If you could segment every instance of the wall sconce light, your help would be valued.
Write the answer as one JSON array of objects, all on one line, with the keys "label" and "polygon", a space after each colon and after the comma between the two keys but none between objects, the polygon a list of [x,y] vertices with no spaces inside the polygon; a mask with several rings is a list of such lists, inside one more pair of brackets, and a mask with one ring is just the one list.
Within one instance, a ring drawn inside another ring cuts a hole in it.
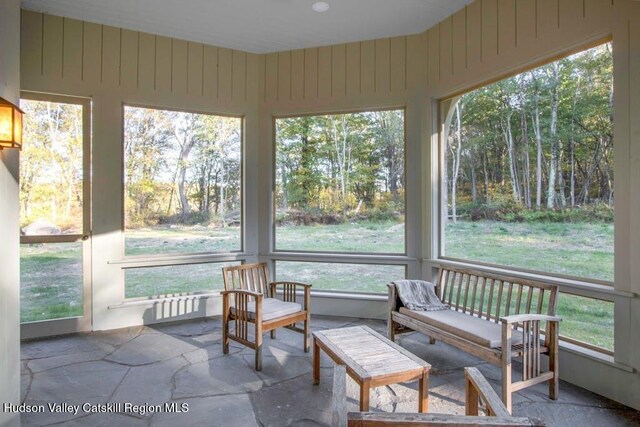
[{"label": "wall sconce light", "polygon": [[21,149],[22,145],[22,117],[24,113],[19,107],[8,101],[0,97],[0,150],[7,148],[16,148]]}]

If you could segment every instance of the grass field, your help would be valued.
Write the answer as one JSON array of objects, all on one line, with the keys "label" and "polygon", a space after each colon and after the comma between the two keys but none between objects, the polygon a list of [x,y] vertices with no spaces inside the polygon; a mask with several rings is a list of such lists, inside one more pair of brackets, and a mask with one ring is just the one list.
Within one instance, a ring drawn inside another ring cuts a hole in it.
[{"label": "grass field", "polygon": [[[613,224],[538,223],[532,224],[460,221],[456,224],[448,224],[446,232],[446,256],[584,277],[613,280]],[[21,264],[22,296],[22,322],[80,315],[82,298],[80,245],[75,244],[23,245]],[[282,250],[341,252],[404,253],[404,225],[396,222],[364,223],[318,226],[283,226],[277,228],[277,249]],[[314,288],[363,292],[386,292],[385,283],[404,276],[404,267],[355,264],[337,264],[281,261],[276,264],[277,279],[295,279],[312,283]],[[126,233],[126,255],[159,254],[175,252],[200,252],[240,249],[240,228],[212,229],[197,226],[186,229],[142,229]],[[211,290],[222,288],[220,272],[223,263],[131,269],[125,271],[125,294],[127,298],[143,297]],[[562,294],[558,303],[558,313],[564,317],[561,327],[561,334],[609,349],[613,348],[613,303]]]}]

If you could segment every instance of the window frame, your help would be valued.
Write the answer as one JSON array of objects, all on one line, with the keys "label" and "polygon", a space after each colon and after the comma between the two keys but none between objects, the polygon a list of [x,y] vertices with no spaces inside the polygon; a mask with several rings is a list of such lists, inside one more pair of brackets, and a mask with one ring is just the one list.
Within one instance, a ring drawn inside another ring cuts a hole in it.
[{"label": "window frame", "polygon": [[[483,87],[551,63],[606,43],[613,43],[613,38],[609,36],[588,43],[579,45],[543,60],[529,63],[508,73],[502,74],[490,79],[480,81],[449,94],[431,99],[434,110],[432,116],[434,128],[431,140],[435,147],[430,163],[432,174],[437,174],[437,178],[429,185],[432,205],[430,212],[432,229],[436,234],[431,247],[434,257],[426,262],[434,269],[442,265],[473,268],[489,272],[497,272],[521,278],[531,278],[545,281],[557,285],[561,293],[614,303],[614,347],[613,351],[585,342],[561,335],[561,342],[579,347],[583,351],[592,351],[608,357],[613,357],[618,353],[616,341],[617,329],[616,315],[619,310],[620,297],[627,298],[634,294],[615,289],[615,264],[614,268],[614,279],[610,281],[535,270],[519,267],[449,257],[444,254],[446,222],[443,215],[448,215],[448,208],[444,203],[445,183],[443,177],[446,147],[445,132],[449,127],[455,103],[462,95]],[[618,216],[614,216],[614,231],[618,226]],[[616,244],[614,239],[614,265]],[[614,177],[617,171],[614,162]],[[613,71],[615,75],[615,62]]]},{"label": "window frame", "polygon": [[[235,114],[183,108],[131,102],[122,102],[121,107],[121,138],[120,151],[121,211],[121,242],[120,246],[121,260],[134,262],[148,260],[158,260],[158,266],[166,266],[166,261],[188,256],[204,256],[202,263],[216,262],[216,259],[230,255],[239,255],[245,252],[246,244],[245,240],[246,236],[246,178],[245,174],[246,170],[246,119],[245,114]],[[241,214],[240,225],[240,246],[237,250],[225,251],[179,252],[173,252],[154,254],[126,255],[126,230],[125,223],[126,207],[125,203],[126,197],[126,185],[125,181],[126,161],[124,148],[125,144],[125,111],[127,107],[205,115],[239,119],[240,123],[240,209]],[[123,292],[126,285],[123,279]]]},{"label": "window frame", "polygon": [[[272,180],[271,184],[272,192],[270,199],[270,240],[269,245],[271,253],[278,255],[284,254],[321,255],[351,256],[392,257],[408,257],[407,210],[407,132],[407,105],[401,106],[395,106],[368,108],[360,108],[352,110],[323,110],[315,112],[296,113],[276,115],[272,115],[272,137],[271,162]],[[277,121],[282,119],[353,114],[358,114],[382,111],[402,111],[403,117],[403,159],[404,163],[403,178],[405,191],[403,197],[405,209],[404,215],[403,252],[355,252],[333,251],[323,251],[288,249],[277,249],[277,242],[276,209],[275,191],[277,184]],[[284,261],[284,259],[277,258],[277,260]]]}]

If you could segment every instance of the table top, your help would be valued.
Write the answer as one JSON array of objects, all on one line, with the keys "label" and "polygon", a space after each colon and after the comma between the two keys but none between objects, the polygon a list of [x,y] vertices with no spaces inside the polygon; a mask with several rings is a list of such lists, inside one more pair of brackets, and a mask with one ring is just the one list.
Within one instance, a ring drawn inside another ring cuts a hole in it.
[{"label": "table top", "polygon": [[400,373],[415,371],[420,372],[428,372],[431,365],[365,325],[312,332],[315,338],[323,349],[333,358],[337,358],[348,366],[362,379],[374,379]]}]

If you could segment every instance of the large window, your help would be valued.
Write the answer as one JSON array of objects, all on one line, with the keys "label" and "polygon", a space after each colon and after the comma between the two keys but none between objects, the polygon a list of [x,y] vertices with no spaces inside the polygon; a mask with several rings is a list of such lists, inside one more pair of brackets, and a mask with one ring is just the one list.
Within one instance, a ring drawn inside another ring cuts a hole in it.
[{"label": "large window", "polygon": [[[612,282],[614,278],[613,114],[612,47],[608,42],[549,64],[478,89],[446,102],[447,116],[443,138],[444,162],[442,177],[442,222],[444,234],[441,247],[441,257],[594,280]],[[560,332],[568,337],[611,350],[613,346],[613,303],[562,293],[558,306],[558,313],[566,318]]]},{"label": "large window", "polygon": [[124,106],[124,191],[125,255],[141,255],[175,253],[224,252],[241,250],[242,198],[242,134],[241,119],[214,115]]},{"label": "large window", "polygon": [[405,227],[404,110],[391,110],[346,114],[310,116],[276,119],[276,191],[275,196],[276,250],[316,251],[321,252],[405,253]]}]

